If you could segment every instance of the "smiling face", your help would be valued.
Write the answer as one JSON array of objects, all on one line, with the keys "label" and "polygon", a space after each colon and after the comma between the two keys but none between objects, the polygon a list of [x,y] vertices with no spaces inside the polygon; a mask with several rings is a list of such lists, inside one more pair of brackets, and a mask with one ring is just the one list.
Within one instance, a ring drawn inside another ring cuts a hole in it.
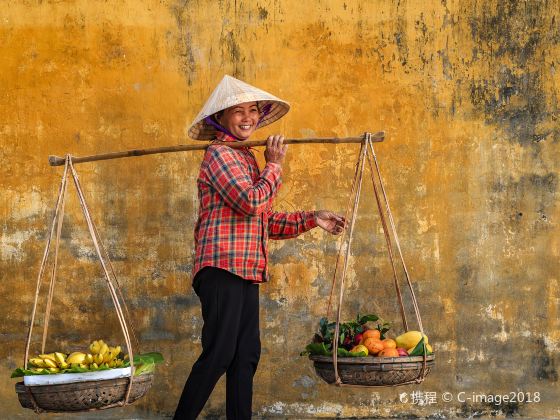
[{"label": "smiling face", "polygon": [[247,140],[252,133],[256,130],[260,115],[260,113],[256,102],[246,102],[226,109],[217,119],[220,124],[236,137],[241,140]]}]

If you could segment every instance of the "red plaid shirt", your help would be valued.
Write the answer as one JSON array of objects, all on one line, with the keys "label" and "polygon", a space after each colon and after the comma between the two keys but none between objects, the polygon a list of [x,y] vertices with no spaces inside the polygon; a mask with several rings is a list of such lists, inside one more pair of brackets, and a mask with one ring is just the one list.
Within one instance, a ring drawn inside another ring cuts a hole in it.
[{"label": "red plaid shirt", "polygon": [[[281,165],[268,162],[261,173],[254,155],[248,147],[236,149],[223,145],[211,145],[206,151],[197,180],[199,203],[199,213],[194,233],[195,245],[195,258],[192,277],[204,266],[211,266],[225,269],[251,282],[263,282],[268,280],[267,261],[268,257],[267,244],[268,239],[286,239],[295,237],[317,226],[313,211],[302,211],[289,213],[272,211],[272,202],[281,185]],[[220,139],[224,141],[238,141],[229,136],[221,134]]]}]

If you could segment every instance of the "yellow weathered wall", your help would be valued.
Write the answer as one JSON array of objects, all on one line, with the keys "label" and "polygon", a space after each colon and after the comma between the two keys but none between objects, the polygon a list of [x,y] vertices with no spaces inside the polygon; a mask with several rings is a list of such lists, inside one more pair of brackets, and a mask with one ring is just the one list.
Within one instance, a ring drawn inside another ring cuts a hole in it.
[{"label": "yellow weathered wall", "polygon": [[[261,288],[262,357],[256,377],[254,407],[256,415],[304,417],[323,416],[359,417],[508,415],[559,418],[558,353],[560,349],[558,203],[560,50],[559,1],[303,1],[295,0],[229,1],[28,1],[5,1],[0,16],[0,136],[1,142],[0,263],[2,329],[0,333],[0,395],[4,417],[26,417],[32,413],[19,408],[9,373],[21,364],[36,278],[62,169],[47,166],[48,154],[87,154],[189,142],[185,131],[214,86],[226,72],[289,100],[293,110],[280,122],[260,132],[256,139],[276,131],[292,137],[357,135],[365,131],[387,130],[387,140],[376,147],[402,244],[420,303],[425,327],[437,352],[437,367],[423,385],[369,390],[327,386],[316,377],[308,360],[299,355],[325,311],[338,243],[318,229],[293,240],[271,244],[271,282]],[[201,317],[197,299],[189,284],[193,253],[192,234],[197,208],[196,179],[202,154],[198,151],[77,165],[93,215],[110,250],[145,350],[159,350],[167,357],[148,396],[131,407],[103,412],[103,418],[155,418],[171,415],[200,346]],[[62,265],[54,299],[50,346],[57,348],[84,346],[95,337],[122,343],[120,331],[71,186],[60,257]],[[290,146],[276,208],[285,210],[327,208],[343,212],[358,149],[357,145]],[[344,317],[354,316],[357,311],[378,313],[400,325],[371,187],[365,184],[345,297]],[[532,404],[443,403],[440,392],[503,393],[515,391],[540,392],[541,402]],[[427,406],[399,402],[399,392],[437,391],[438,402]],[[205,410],[205,415],[224,415],[224,384],[220,382]],[[37,351],[43,318],[39,316],[33,350]]]}]

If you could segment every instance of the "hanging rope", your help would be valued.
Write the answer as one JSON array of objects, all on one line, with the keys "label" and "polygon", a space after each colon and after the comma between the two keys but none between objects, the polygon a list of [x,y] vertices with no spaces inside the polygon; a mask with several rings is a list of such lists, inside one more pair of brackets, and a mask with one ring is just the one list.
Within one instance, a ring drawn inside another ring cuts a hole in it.
[{"label": "hanging rope", "polygon": [[28,332],[24,357],[24,369],[27,369],[27,367],[29,356],[29,350],[33,326],[35,319],[37,305],[43,276],[46,264],[49,254],[50,246],[56,223],[62,202],[63,196],[63,190],[65,190],[67,181],[68,165],[68,155],[65,161],[65,166],[55,208],[55,213],[53,217],[53,220],[45,249],[41,263],[38,275],[34,301]]},{"label": "hanging rope", "polygon": [[69,164],[76,189],[78,193],[79,201],[82,208],[95,249],[97,253],[105,275],[107,285],[109,289],[125,339],[129,355],[131,373],[129,382],[123,405],[127,404],[132,386],[134,373],[133,351],[129,333],[126,321],[114,287],[111,280],[105,261],[101,252],[95,228],[89,212],[89,210],[82,191],[78,176],[72,164],[71,158],[69,160]]},{"label": "hanging rope", "polygon": [[335,327],[335,332],[333,346],[333,361],[336,381],[338,385],[342,382],[338,374],[337,358],[339,337],[340,319],[342,304],[342,300],[344,292],[344,282],[346,275],[350,253],[351,243],[356,217],[357,210],[361,189],[365,159],[367,153],[367,149],[364,144],[362,144],[359,162],[360,168],[359,175],[352,213],[348,238],[348,242],[346,248],[346,254],[344,260],[343,270],[341,275],[339,300],[337,312],[337,319]]},{"label": "hanging rope", "polygon": [[374,148],[372,143],[369,144],[375,165],[381,189],[384,199],[388,216],[392,230],[393,235],[395,240],[407,282],[410,290],[415,311],[420,330],[422,334],[424,333],[419,309],[408,271],[404,260],[398,236],[387,196],[385,190],[381,175],[379,166]]},{"label": "hanging rope", "polygon": [[338,371],[338,347],[339,343],[341,310],[344,292],[344,283],[349,262],[351,244],[356,218],[362,183],[365,162],[366,158],[370,169],[374,193],[386,241],[393,274],[395,287],[404,330],[408,332],[408,326],[394,259],[394,253],[388,228],[380,196],[374,177],[373,163],[375,166],[377,175],[392,233],[395,240],[408,285],[411,293],[414,310],[421,334],[424,335],[419,309],[402,253],[380,171],[369,133],[366,133],[360,151],[346,213],[347,221],[351,206],[350,226],[346,242],[346,232],[342,237],[339,248],[327,311],[327,320],[330,314],[331,302],[334,289],[339,262],[343,247],[346,244],[346,251],[344,256],[343,269],[340,277],[339,288],[339,296],[333,343],[333,350],[332,354],[335,382],[336,386],[344,386],[365,388],[393,386],[421,382],[425,379],[427,372],[426,346],[424,342],[423,360],[422,367],[417,377],[413,380],[391,385],[359,385],[343,383]]},{"label": "hanging rope", "polygon": [[[335,269],[333,274],[333,278],[331,286],[330,294],[327,307],[327,319],[331,318],[330,317],[330,313],[332,301],[333,293],[335,288],[338,268],[340,259],[348,230],[349,229],[344,229],[343,232],[338,249],[337,257],[335,265]],[[360,149],[359,158],[355,166],[355,172],[353,180],[351,186],[351,193],[350,193],[345,214],[345,220],[348,221],[350,216],[350,212],[352,207],[352,203],[357,184],[358,179],[360,175],[361,159],[362,153],[364,148],[364,144],[362,144]]]}]

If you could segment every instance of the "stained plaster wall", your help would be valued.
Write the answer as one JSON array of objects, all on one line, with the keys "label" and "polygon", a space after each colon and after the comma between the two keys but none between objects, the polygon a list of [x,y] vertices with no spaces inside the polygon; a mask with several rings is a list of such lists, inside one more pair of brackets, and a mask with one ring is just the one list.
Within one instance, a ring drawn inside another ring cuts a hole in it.
[{"label": "stained plaster wall", "polygon": [[[265,0],[257,2],[199,1],[5,1],[0,16],[0,132],[1,146],[0,259],[2,328],[0,332],[0,398],[5,416],[24,419],[31,413],[20,408],[8,373],[21,364],[38,271],[62,170],[47,166],[47,155],[84,154],[185,143],[188,126],[213,87],[227,72],[290,101],[293,110],[280,122],[258,132],[258,139],[279,131],[289,137],[354,136],[366,131],[386,130],[386,142],[375,146],[427,333],[437,352],[437,367],[422,385],[381,389],[341,389],[323,384],[306,358],[298,356],[326,311],[338,241],[317,229],[293,240],[270,243],[271,282],[261,287],[262,358],[255,380],[254,415],[301,418],[318,416],[371,417],[514,415],[529,417],[559,417],[558,400],[559,302],[558,177],[559,1],[325,1]],[[101,418],[158,418],[171,415],[186,377],[200,349],[201,316],[198,301],[189,284],[193,257],[192,231],[197,213],[196,181],[201,151],[84,164],[76,166],[94,217],[108,246],[144,349],[161,351],[166,359],[148,396],[131,407],[103,412]],[[69,191],[48,348],[82,347],[95,338],[123,344],[118,325],[72,186]],[[344,211],[358,150],[356,145],[290,146],[276,209],[288,210],[325,208]],[[394,332],[402,330],[371,186],[365,183],[346,286],[343,317],[372,311],[395,323]],[[441,401],[441,392],[505,393],[518,390],[541,393],[540,403],[483,404]],[[221,380],[206,407],[206,417],[225,414],[224,384]],[[424,405],[400,401],[400,392],[437,392],[437,402]],[[38,351],[43,317],[39,315],[32,351]]]}]

